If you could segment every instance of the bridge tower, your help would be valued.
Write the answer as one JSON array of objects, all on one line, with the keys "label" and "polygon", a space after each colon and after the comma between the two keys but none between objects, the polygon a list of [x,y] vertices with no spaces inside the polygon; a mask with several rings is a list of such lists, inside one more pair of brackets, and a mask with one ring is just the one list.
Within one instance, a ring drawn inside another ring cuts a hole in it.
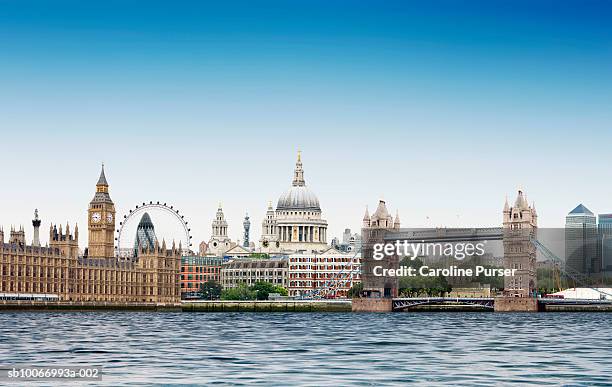
[{"label": "bridge tower", "polygon": [[535,205],[529,206],[527,199],[522,190],[519,189],[514,206],[510,207],[506,198],[503,213],[503,226],[504,268],[516,270],[515,276],[504,276],[504,295],[510,297],[533,297],[537,288],[536,263],[536,247],[531,242],[531,238],[536,238],[537,228],[537,216]]},{"label": "bridge tower", "polygon": [[370,216],[367,209],[363,219],[362,232],[362,276],[363,290],[368,296],[388,298],[398,296],[398,281],[397,277],[374,276],[373,271],[374,266],[380,266],[386,269],[395,269],[399,267],[399,258],[397,255],[385,257],[383,260],[378,261],[373,259],[373,249],[375,244],[380,243],[384,243],[384,235],[390,231],[399,231],[400,227],[399,213],[396,214],[395,221],[389,213],[384,200],[380,200],[376,211]]}]

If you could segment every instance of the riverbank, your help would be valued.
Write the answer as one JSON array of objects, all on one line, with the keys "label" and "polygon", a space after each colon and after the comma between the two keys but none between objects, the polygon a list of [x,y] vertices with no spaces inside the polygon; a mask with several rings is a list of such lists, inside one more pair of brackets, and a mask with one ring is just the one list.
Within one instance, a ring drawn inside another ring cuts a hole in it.
[{"label": "riverbank", "polygon": [[182,304],[183,311],[188,312],[351,312],[352,300],[299,300],[265,301],[226,301],[217,300],[213,301],[187,301]]},{"label": "riverbank", "polygon": [[187,301],[177,304],[126,303],[53,302],[35,301],[0,301],[0,311],[13,311],[17,310],[32,311],[104,311],[108,310],[119,311],[123,310],[128,311],[177,312],[351,312],[351,300],[293,300],[271,301],[227,301],[217,300],[211,301]]},{"label": "riverbank", "polygon": [[63,302],[27,301],[0,301],[0,311],[13,311],[17,310],[30,311],[123,311],[141,311],[164,312],[178,312],[182,311],[182,307],[181,303],[173,304],[131,303],[111,303],[89,302]]},{"label": "riverbank", "polygon": [[[313,300],[243,301],[225,301],[219,300],[209,301],[199,300],[197,301],[185,301],[179,304],[124,303],[123,304],[111,303],[63,302],[25,301],[0,301],[0,312],[7,311],[123,311],[176,312],[295,312],[352,312],[352,300]],[[446,304],[426,304],[392,311],[405,313],[416,312],[493,312],[493,308],[483,308],[482,306],[456,303]],[[612,304],[588,304],[584,305],[567,303],[558,305],[539,305],[538,312],[612,312]],[[389,312],[389,310],[379,310],[378,312]]]}]

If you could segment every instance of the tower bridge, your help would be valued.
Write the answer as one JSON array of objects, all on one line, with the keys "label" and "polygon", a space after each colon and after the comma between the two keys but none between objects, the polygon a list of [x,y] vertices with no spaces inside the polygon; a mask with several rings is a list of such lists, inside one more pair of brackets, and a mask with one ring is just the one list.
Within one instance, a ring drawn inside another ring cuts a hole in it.
[{"label": "tower bridge", "polygon": [[[395,307],[402,309],[409,308],[421,302],[451,302],[447,300],[412,301],[398,299],[399,281],[398,277],[384,277],[376,276],[373,269],[377,266],[382,266],[382,269],[397,269],[400,258],[396,253],[381,261],[373,258],[374,246],[399,241],[409,241],[421,243],[463,242],[472,241],[498,240],[503,242],[504,259],[503,264],[504,269],[513,269],[514,276],[504,276],[504,286],[503,299],[497,301],[500,310],[537,310],[538,306],[535,297],[537,287],[536,264],[536,246],[532,241],[536,239],[537,227],[537,213],[534,205],[529,205],[523,191],[519,189],[514,205],[510,206],[506,199],[502,212],[502,227],[450,229],[441,228],[433,229],[401,230],[395,224],[364,222],[362,247],[363,253],[362,266],[363,291],[359,299],[354,300],[354,310],[391,310]],[[380,201],[377,212],[386,213],[385,201]],[[492,306],[493,302],[486,300],[486,307]]]}]

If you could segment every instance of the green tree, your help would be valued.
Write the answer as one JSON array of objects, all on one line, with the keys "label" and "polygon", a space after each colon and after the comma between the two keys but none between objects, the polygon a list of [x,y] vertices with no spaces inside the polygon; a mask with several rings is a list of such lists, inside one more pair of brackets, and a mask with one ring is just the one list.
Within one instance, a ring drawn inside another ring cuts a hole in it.
[{"label": "green tree", "polygon": [[288,293],[286,289],[280,286],[277,286],[269,282],[262,281],[258,281],[249,289],[256,293],[257,300],[267,300],[270,293],[278,293],[282,296],[286,296]]},{"label": "green tree", "polygon": [[220,298],[222,291],[222,287],[218,282],[214,281],[208,281],[200,285],[200,293],[204,299],[211,300]]},{"label": "green tree", "polygon": [[347,294],[347,297],[350,298],[357,298],[363,289],[363,285],[361,282],[353,285],[349,290]]},{"label": "green tree", "polygon": [[[429,296],[427,297],[441,296],[452,291],[452,287],[444,276],[434,277],[425,277],[418,274],[414,276],[406,276],[400,277],[398,282],[399,294],[404,297],[410,297]],[[417,258],[413,261],[408,258],[404,258],[400,264],[400,265],[412,267],[417,271],[423,264],[421,260]]]},{"label": "green tree", "polygon": [[265,253],[251,253],[249,257],[255,259],[267,259],[269,258],[269,254]]},{"label": "green tree", "polygon": [[238,287],[225,289],[221,293],[221,300],[254,300],[256,297],[256,292],[252,290],[244,283],[240,283],[236,286]]}]

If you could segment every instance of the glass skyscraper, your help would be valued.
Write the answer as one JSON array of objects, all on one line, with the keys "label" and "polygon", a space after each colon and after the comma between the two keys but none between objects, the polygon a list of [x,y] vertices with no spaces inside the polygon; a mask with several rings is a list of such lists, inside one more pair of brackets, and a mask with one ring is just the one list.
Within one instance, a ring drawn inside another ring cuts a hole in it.
[{"label": "glass skyscraper", "polygon": [[157,240],[155,233],[154,226],[150,217],[148,213],[145,212],[142,217],[138,225],[134,245],[134,251],[136,256],[138,248],[147,248],[153,250],[154,247]]},{"label": "glass skyscraper", "polygon": [[601,265],[598,258],[597,237],[598,232],[596,216],[587,208],[581,203],[566,216],[565,233],[566,266],[573,271],[589,275],[590,274],[601,272]]},{"label": "glass skyscraper", "polygon": [[599,218],[598,226],[599,236],[599,244],[598,242],[599,255],[601,262],[601,269],[606,272],[612,274],[612,214],[599,214],[598,218]]}]

